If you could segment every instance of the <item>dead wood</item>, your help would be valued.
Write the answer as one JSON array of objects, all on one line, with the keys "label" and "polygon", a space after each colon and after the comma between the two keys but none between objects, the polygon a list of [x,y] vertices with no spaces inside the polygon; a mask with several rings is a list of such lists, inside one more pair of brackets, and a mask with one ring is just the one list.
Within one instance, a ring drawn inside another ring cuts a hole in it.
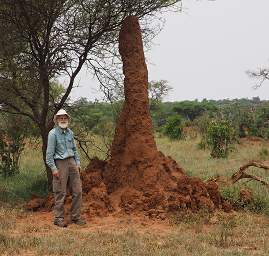
[{"label": "dead wood", "polygon": [[269,170],[269,162],[265,161],[264,162],[254,161],[250,161],[250,162],[240,167],[238,171],[234,173],[231,177],[231,181],[233,184],[237,182],[242,179],[246,179],[255,180],[259,182],[263,185],[265,185],[269,190],[269,183],[265,180],[262,178],[258,176],[246,173],[247,169],[252,166],[254,167],[261,168],[265,170]]}]

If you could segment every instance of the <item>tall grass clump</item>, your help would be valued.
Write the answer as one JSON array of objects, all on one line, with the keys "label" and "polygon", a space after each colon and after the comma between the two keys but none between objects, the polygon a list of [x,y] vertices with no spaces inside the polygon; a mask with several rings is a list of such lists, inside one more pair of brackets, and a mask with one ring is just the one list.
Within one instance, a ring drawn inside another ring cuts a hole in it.
[{"label": "tall grass clump", "polygon": [[47,193],[47,181],[45,169],[43,165],[42,156],[42,152],[37,148],[32,148],[28,145],[22,155],[20,162],[20,172],[12,176],[6,177],[0,177],[0,201],[10,203],[16,203],[21,202],[30,198],[34,194],[38,196],[45,196]]}]

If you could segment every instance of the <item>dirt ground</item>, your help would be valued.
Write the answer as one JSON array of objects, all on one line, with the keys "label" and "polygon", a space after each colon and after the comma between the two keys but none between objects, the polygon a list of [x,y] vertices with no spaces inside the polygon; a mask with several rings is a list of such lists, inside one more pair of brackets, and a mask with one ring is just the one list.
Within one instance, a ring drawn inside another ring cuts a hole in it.
[{"label": "dirt ground", "polygon": [[[81,232],[123,232],[132,229],[141,234],[148,233],[166,235],[172,232],[177,225],[182,224],[192,224],[197,228],[201,228],[200,232],[209,231],[214,225],[218,225],[224,221],[239,218],[249,217],[249,213],[233,211],[233,212],[226,213],[222,211],[217,211],[213,213],[203,212],[185,214],[171,215],[164,220],[156,219],[152,219],[142,214],[135,214],[129,215],[117,213],[104,217],[90,217],[84,214],[83,217],[88,223],[84,226],[77,226],[77,225],[68,223],[69,217],[67,214],[65,219],[68,224],[68,227],[63,229],[69,230],[75,229]],[[49,226],[58,229],[62,229],[57,227],[53,223],[54,216],[52,211],[40,211],[36,212],[23,212],[23,214],[17,216],[16,222],[19,226],[30,225],[32,224],[40,226]],[[262,215],[251,214],[253,220],[257,221],[257,224],[261,224],[268,227],[269,232],[269,218]]]},{"label": "dirt ground", "polygon": [[[10,227],[8,234],[15,242],[9,246],[4,244],[7,248],[1,251],[3,255],[107,255],[189,255],[268,255],[269,251],[269,218],[261,215],[257,215],[244,212],[235,212],[227,214],[223,212],[216,212],[210,215],[206,215],[201,213],[186,217],[182,215],[172,217],[165,220],[152,220],[145,216],[121,215],[116,216],[87,218],[87,225],[82,227],[72,224],[65,228],[59,228],[52,223],[53,219],[53,212],[22,212],[16,216],[14,227]],[[2,238],[0,235],[0,245]]]},{"label": "dirt ground", "polygon": [[[163,234],[171,232],[171,223],[167,220],[163,221],[150,219],[145,216],[131,215],[115,215],[111,215],[106,217],[100,217],[90,218],[85,216],[87,223],[84,227],[80,227],[70,223],[66,229],[80,229],[81,232],[104,232],[102,231],[111,232],[111,231],[118,232],[123,232],[131,228],[135,230],[140,233],[152,232],[157,234],[159,233]],[[57,228],[53,223],[53,213],[45,211],[41,212],[35,212],[22,216],[17,219],[17,223],[20,225],[25,225],[27,222],[36,224],[42,226],[49,226]]]}]

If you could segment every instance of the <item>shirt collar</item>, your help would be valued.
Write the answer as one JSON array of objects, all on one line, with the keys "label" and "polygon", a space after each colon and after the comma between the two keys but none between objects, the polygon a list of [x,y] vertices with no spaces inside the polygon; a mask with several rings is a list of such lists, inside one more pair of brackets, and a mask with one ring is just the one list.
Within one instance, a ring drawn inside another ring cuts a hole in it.
[{"label": "shirt collar", "polygon": [[63,129],[58,126],[56,128],[58,129],[59,133],[64,134],[69,132],[69,128]]}]

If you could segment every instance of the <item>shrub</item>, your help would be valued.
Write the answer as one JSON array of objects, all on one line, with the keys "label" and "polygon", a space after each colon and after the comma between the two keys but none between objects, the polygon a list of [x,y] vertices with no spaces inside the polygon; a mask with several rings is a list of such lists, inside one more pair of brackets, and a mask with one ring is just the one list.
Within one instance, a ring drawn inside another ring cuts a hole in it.
[{"label": "shrub", "polygon": [[229,201],[236,209],[246,210],[257,213],[262,214],[266,214],[264,215],[269,216],[269,208],[268,193],[266,189],[259,189],[259,186],[255,185],[245,187],[253,192],[253,199],[249,202],[247,203],[241,200],[240,199],[240,189],[243,187],[238,184],[231,187],[225,187],[221,189],[221,194],[224,199]]},{"label": "shrub", "polygon": [[182,138],[182,119],[179,115],[175,115],[167,118],[166,124],[164,126],[162,130],[162,133],[171,139],[178,139]]},{"label": "shrub", "polygon": [[1,160],[0,165],[0,173],[4,176],[10,176],[18,172],[19,170],[18,164],[21,152],[22,152],[24,145],[23,141],[22,141],[21,137],[13,137],[10,141],[10,139],[3,136],[0,136],[0,156]]},{"label": "shrub", "polygon": [[193,125],[197,126],[198,128],[198,130],[201,135],[201,141],[197,144],[198,148],[204,150],[208,147],[207,142],[207,137],[206,139],[207,133],[207,129],[212,119],[207,112],[197,118],[193,121]]},{"label": "shrub", "polygon": [[235,140],[235,131],[234,129],[228,121],[224,120],[212,120],[209,124],[206,134],[206,142],[209,147],[211,150],[211,156],[214,158],[226,158],[228,155],[230,148],[231,150],[231,145]]},{"label": "shrub", "polygon": [[0,174],[6,177],[13,175],[19,172],[19,161],[21,154],[24,149],[25,143],[25,138],[30,135],[33,129],[29,124],[29,120],[26,119],[20,116],[15,116],[1,113],[0,130]]}]

